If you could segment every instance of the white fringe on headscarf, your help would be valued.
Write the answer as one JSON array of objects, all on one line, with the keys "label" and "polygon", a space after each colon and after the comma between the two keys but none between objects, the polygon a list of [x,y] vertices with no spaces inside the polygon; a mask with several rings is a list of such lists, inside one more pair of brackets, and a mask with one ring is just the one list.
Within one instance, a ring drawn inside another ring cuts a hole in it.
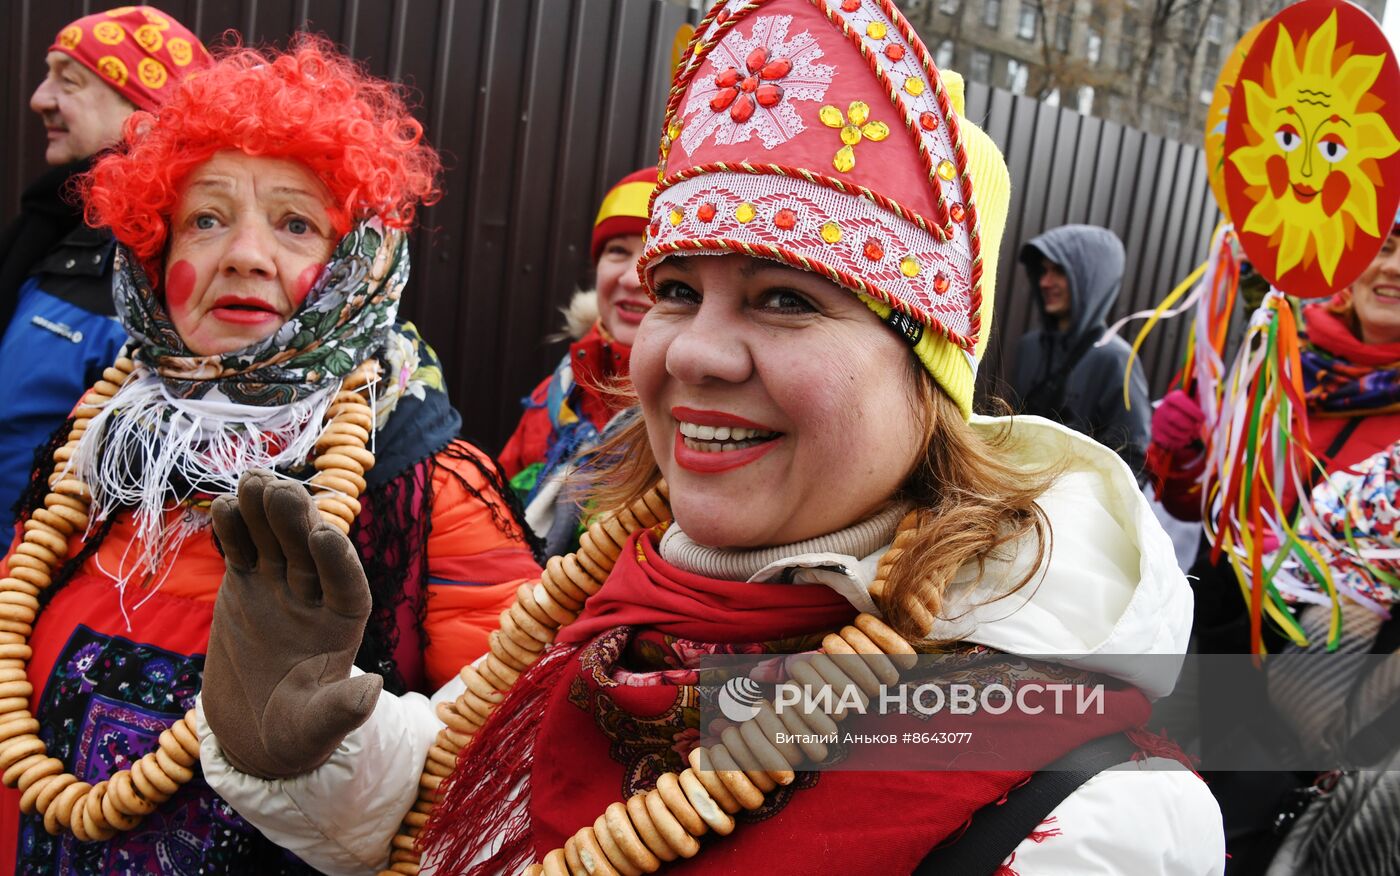
[{"label": "white fringe on headscarf", "polygon": [[[140,364],[119,391],[92,420],[65,472],[71,469],[92,491],[90,528],[125,506],[134,506],[135,535],[116,570],[101,569],[117,582],[124,618],[126,586],[141,577],[150,578],[149,591],[132,608],[137,608],[157,590],[170,569],[165,562],[177,556],[185,539],[210,525],[210,515],[189,510],[167,524],[167,512],[181,507],[196,489],[216,493],[234,493],[242,473],[257,468],[275,471],[292,468],[307,462],[323,429],[326,410],[340,387],[338,383],[290,404],[265,407],[232,403],[217,395],[199,400],[179,398],[168,393],[159,375]],[[172,489],[172,483],[183,484],[182,495]]]}]

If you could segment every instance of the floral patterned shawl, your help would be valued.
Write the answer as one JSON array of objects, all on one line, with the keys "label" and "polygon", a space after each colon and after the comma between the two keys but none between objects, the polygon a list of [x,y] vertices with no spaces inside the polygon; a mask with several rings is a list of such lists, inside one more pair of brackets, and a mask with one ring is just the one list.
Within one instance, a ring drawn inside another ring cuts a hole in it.
[{"label": "floral patterned shawl", "polygon": [[[213,496],[234,490],[242,472],[263,467],[297,480],[313,474],[309,462],[328,408],[346,376],[369,357],[378,359],[383,377],[368,390],[376,415],[372,488],[445,446],[457,433],[461,421],[446,398],[438,359],[410,325],[395,326],[400,297],[410,271],[406,234],[372,218],[358,223],[338,244],[307,297],[291,318],[267,339],[222,355],[197,355],[188,348],[142,269],[121,246],[117,249],[114,294],[120,320],[133,339],[137,370],[90,424],[70,465],[93,492],[94,521],[102,521],[121,508],[134,507],[140,535],[140,557],[117,580],[121,590],[133,576],[151,574],[158,583],[164,557],[175,554],[186,537],[208,525],[208,516],[195,510]],[[171,509],[185,509],[172,520]]]},{"label": "floral patterned shawl", "polygon": [[219,355],[197,355],[188,349],[146,276],[122,246],[118,248],[115,263],[114,297],[120,321],[137,344],[136,359],[157,371],[168,393],[184,399],[204,399],[213,395],[238,404],[270,406],[290,404],[339,382],[372,352],[382,347],[394,322],[410,266],[406,235],[373,218],[361,222],[342,238],[301,307],[270,337],[237,351]]},{"label": "floral patterned shawl", "polygon": [[[421,840],[438,872],[478,876],[518,872],[603,813],[610,805],[653,787],[660,773],[684,769],[690,750],[713,741],[714,727],[701,726],[703,701],[714,694],[714,683],[700,685],[706,658],[715,655],[775,655],[805,652],[818,646],[824,634],[852,620],[857,610],[826,586],[717,580],[682,570],[660,556],[658,528],[633,534],[604,585],[538,662],[522,675],[461,757]],[[700,856],[666,866],[675,874],[839,872],[850,876],[910,873],[936,843],[959,835],[974,814],[1029,778],[1029,770],[1006,770],[1000,751],[1036,751],[1047,763],[1091,739],[1138,727],[1151,715],[1145,694],[1107,679],[1106,707],[1102,715],[970,716],[888,716],[879,724],[849,726],[891,732],[940,730],[967,731],[993,742],[986,720],[996,721],[999,745],[910,747],[907,767],[893,772],[879,746],[845,746],[836,751],[841,770],[801,773],[794,783],[769,795],[760,809],[737,816],[745,824],[728,837],[706,836]],[[972,646],[950,678],[970,682],[1084,678],[1077,670]]]},{"label": "floral patterned shawl", "polygon": [[1349,292],[1343,292],[1326,302],[1308,305],[1303,310],[1304,343],[1300,351],[1308,408],[1325,416],[1362,416],[1400,410],[1400,344],[1366,344],[1355,335],[1348,324],[1354,311]]}]

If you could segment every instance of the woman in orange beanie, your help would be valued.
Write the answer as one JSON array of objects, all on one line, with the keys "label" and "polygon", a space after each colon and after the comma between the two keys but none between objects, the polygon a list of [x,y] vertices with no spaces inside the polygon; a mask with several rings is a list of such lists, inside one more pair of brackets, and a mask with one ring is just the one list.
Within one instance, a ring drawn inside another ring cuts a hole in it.
[{"label": "woman in orange beanie", "polygon": [[630,352],[642,319],[652,304],[640,283],[635,266],[642,251],[648,201],[656,179],[655,170],[648,168],[626,175],[606,193],[595,220],[590,252],[595,268],[595,290],[576,293],[565,313],[568,333],[574,340],[553,373],[539,384],[525,402],[525,411],[499,458],[513,488],[524,502],[527,522],[543,542],[546,556],[562,555],[577,546],[581,513],[576,489],[569,489],[568,477],[583,457],[598,444],[599,436],[624,404]]}]

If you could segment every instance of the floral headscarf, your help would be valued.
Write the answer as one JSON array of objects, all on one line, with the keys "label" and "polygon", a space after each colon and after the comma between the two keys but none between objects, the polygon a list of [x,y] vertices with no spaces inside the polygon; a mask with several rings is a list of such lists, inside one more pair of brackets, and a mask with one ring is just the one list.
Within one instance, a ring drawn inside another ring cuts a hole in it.
[{"label": "floral headscarf", "polygon": [[272,336],[235,352],[201,356],[189,350],[145,275],[121,246],[116,253],[114,296],[119,319],[137,345],[136,360],[153,368],[170,394],[181,399],[219,399],[240,404],[264,406],[288,405],[339,382],[373,351],[382,347],[394,322],[409,269],[407,238],[401,230],[387,229],[376,217],[361,222],[343,237],[301,307]]},{"label": "floral headscarf", "polygon": [[[436,357],[412,328],[395,326],[400,297],[410,270],[406,235],[373,218],[359,223],[340,241],[308,296],[291,318],[268,338],[231,353],[199,356],[188,348],[145,275],[123,247],[118,247],[114,296],[121,321],[133,339],[137,370],[91,422],[70,465],[93,492],[93,520],[98,521],[125,507],[133,507],[141,544],[136,564],[115,574],[119,588],[138,575],[156,574],[189,535],[208,526],[208,516],[190,509],[212,495],[234,491],[241,473],[254,468],[271,469],[293,479],[311,474],[309,462],[329,407],[347,375],[368,358],[377,357],[383,377],[368,388],[376,413],[375,440],[387,444],[372,474],[390,474],[442,448],[456,433],[461,422],[446,398]],[[413,422],[393,429],[389,414],[403,408]],[[172,521],[166,513],[181,506],[187,510]]]}]

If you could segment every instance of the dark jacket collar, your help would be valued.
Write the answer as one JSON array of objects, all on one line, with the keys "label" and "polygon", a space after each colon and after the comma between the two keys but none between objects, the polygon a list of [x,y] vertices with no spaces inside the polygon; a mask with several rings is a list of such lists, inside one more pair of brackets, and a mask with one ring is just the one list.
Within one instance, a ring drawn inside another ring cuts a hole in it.
[{"label": "dark jacket collar", "polygon": [[21,211],[0,237],[0,332],[7,326],[16,305],[19,289],[38,262],[81,223],[81,207],[66,198],[73,179],[90,168],[92,162],[91,158],[48,169],[26,188],[21,197]]}]

